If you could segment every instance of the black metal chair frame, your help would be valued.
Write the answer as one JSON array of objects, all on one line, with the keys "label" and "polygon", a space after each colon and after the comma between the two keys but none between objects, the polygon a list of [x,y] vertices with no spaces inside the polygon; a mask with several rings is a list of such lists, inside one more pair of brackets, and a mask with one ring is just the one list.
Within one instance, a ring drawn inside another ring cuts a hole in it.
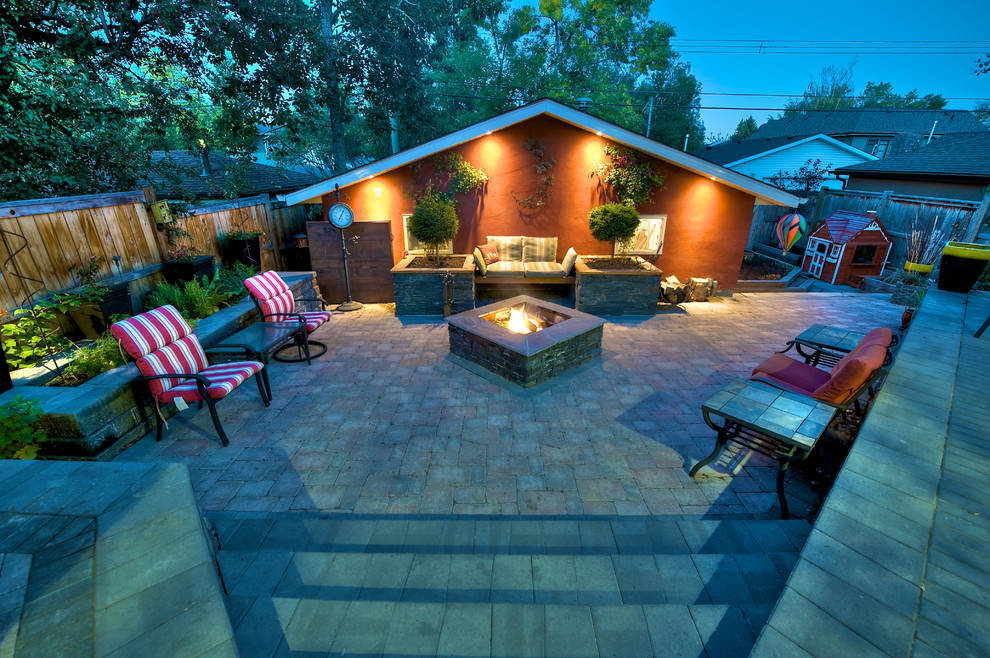
[{"label": "black metal chair frame", "polygon": [[[258,298],[250,294],[260,319],[268,317],[273,318],[281,318],[294,315],[300,319],[304,326],[303,331],[295,338],[294,342],[279,349],[271,355],[273,359],[280,362],[296,363],[305,361],[309,365],[312,359],[317,358],[327,353],[327,344],[309,339],[309,332],[305,328],[305,318],[297,312],[273,314],[264,314]],[[321,310],[325,311],[328,304],[323,298],[293,298],[296,306],[304,302],[318,302],[321,306]],[[297,357],[281,357],[279,353],[294,347],[297,351]],[[311,346],[315,346],[319,349],[315,353]]]},{"label": "black metal chair frame", "polygon": [[[136,377],[133,381],[138,382],[148,382],[158,379],[191,379],[195,380],[200,397],[198,408],[202,409],[204,402],[208,408],[214,425],[223,446],[229,445],[229,441],[221,423],[215,407],[216,402],[208,393],[207,388],[210,384],[209,379],[202,374],[194,373],[171,373],[165,374]],[[254,376],[258,386],[259,392],[266,408],[270,406],[270,401],[262,375],[265,370],[264,366]],[[164,418],[160,410],[156,408],[156,441],[161,441],[163,432]],[[204,349],[204,353],[211,351],[221,351]]]}]

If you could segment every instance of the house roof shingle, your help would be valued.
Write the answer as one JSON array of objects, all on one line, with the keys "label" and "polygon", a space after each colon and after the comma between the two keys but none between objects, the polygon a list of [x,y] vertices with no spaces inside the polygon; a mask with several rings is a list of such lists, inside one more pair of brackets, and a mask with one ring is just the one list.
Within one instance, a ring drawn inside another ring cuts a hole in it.
[{"label": "house roof shingle", "polygon": [[874,161],[839,168],[834,171],[839,174],[860,175],[874,177],[893,175],[932,178],[965,178],[990,181],[990,130],[981,132],[961,133],[944,136],[916,150]]},{"label": "house roof shingle", "polygon": [[962,132],[990,131],[978,121],[972,112],[964,110],[910,110],[890,108],[860,108],[813,112],[773,119],[762,125],[750,138],[772,138],[820,133],[831,135],[857,135],[872,134],[883,135],[907,134],[928,135],[935,124],[935,135]]},{"label": "house roof shingle", "polygon": [[768,138],[751,138],[731,140],[706,146],[693,152],[692,154],[723,166],[729,166],[755,156],[817,140],[825,145],[830,144],[834,147],[859,154],[866,160],[874,157],[823,134],[813,134]]},{"label": "house roof shingle", "polygon": [[[225,196],[228,189],[227,168],[237,161],[231,158],[211,153],[209,157],[211,174],[184,176],[182,182],[182,190],[174,189],[170,182],[159,177],[152,177],[151,183],[155,188],[157,197],[175,196],[187,192],[199,198],[216,198]],[[244,173],[243,184],[238,191],[238,196],[251,196],[264,193],[285,193],[317,183],[323,178],[314,175],[287,170],[279,171],[276,167],[252,162]],[[170,157],[179,168],[192,169],[201,172],[205,169],[199,152],[183,151],[152,151],[152,161],[158,163]]]}]

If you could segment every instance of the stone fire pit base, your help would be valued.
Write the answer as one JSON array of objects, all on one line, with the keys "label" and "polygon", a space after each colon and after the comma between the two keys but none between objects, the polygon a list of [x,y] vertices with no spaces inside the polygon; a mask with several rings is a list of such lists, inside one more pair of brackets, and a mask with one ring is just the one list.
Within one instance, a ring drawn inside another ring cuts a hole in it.
[{"label": "stone fire pit base", "polygon": [[[451,353],[474,363],[518,385],[528,388],[547,380],[600,354],[604,320],[579,311],[524,295],[521,295],[447,317]],[[481,317],[498,310],[522,305],[540,307],[564,318],[551,326],[532,334],[517,334]]]}]

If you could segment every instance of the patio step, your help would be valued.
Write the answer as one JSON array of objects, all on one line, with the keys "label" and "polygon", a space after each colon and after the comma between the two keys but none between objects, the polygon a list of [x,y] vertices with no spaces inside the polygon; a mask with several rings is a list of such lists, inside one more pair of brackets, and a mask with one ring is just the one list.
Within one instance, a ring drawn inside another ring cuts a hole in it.
[{"label": "patio step", "polygon": [[672,647],[691,655],[746,655],[776,602],[810,528],[806,521],[730,521],[649,517],[461,517],[361,515],[272,515],[252,517],[220,513],[210,515],[220,537],[218,560],[228,592],[228,609],[242,656],[269,655],[280,652],[353,652],[363,655],[652,655]]}]

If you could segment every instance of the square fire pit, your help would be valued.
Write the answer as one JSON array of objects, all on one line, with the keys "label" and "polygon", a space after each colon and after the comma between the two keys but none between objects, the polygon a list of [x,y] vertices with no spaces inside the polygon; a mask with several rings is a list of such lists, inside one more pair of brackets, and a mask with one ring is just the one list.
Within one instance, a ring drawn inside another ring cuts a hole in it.
[{"label": "square fire pit", "polygon": [[[451,353],[474,363],[523,387],[532,387],[600,354],[604,320],[576,310],[527,296],[522,295],[447,317]],[[511,321],[530,333],[517,333],[507,327]]]}]

